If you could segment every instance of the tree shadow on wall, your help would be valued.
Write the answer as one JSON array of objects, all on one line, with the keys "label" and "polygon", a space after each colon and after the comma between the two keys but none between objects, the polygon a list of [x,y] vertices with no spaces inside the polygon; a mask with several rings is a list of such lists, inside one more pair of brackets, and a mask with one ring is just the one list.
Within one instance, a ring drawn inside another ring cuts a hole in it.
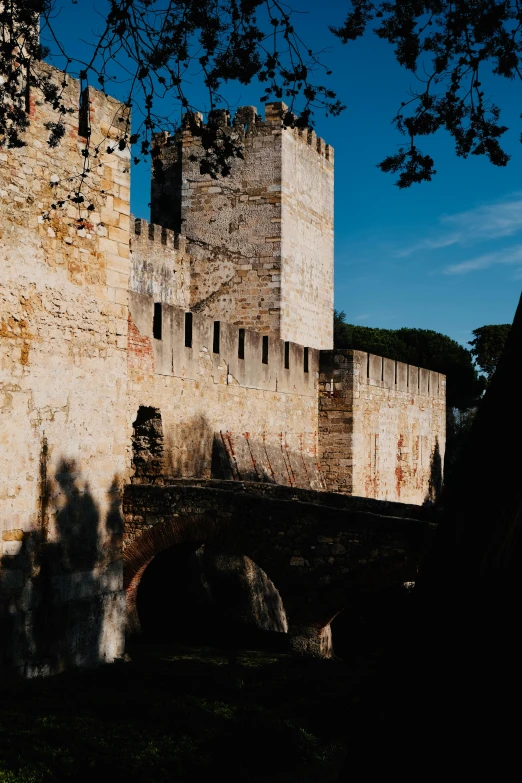
[{"label": "tree shadow on wall", "polygon": [[428,483],[428,490],[423,505],[434,505],[438,503],[441,497],[443,484],[443,470],[442,459],[439,444],[437,437],[435,444],[434,450],[431,457],[430,466],[430,473]]},{"label": "tree shadow on wall", "polygon": [[170,477],[203,479],[210,478],[212,457],[213,430],[204,415],[199,415],[178,423],[169,432],[166,439],[166,466]]},{"label": "tree shadow on wall", "polygon": [[[83,483],[74,460],[61,460],[55,475],[55,490],[51,495],[46,462],[47,448],[44,443],[45,468],[40,477],[40,523],[38,529],[28,532],[14,531],[12,546],[1,562],[3,584],[7,587],[8,615],[2,622],[2,663],[9,667],[13,666],[26,675],[50,674],[75,666],[93,666],[107,660],[118,645],[115,638],[112,645],[106,625],[117,610],[119,577],[123,523],[119,507],[119,489],[115,479],[109,490],[109,512],[104,523],[88,485]],[[56,502],[55,514],[49,507]]]},{"label": "tree shadow on wall", "polygon": [[243,454],[243,459],[237,459],[237,455],[234,454],[231,446],[227,449],[221,433],[214,433],[212,444],[211,477],[222,480],[236,480],[269,483],[275,483],[274,477],[267,472],[261,464],[256,463],[253,457],[249,440],[246,437],[242,443],[246,443],[250,453],[251,466],[248,464],[249,456]]}]

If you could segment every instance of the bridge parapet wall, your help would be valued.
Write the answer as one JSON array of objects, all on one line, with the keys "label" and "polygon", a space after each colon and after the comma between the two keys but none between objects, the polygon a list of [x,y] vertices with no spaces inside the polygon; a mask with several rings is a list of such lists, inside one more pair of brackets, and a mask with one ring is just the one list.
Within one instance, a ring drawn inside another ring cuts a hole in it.
[{"label": "bridge parapet wall", "polygon": [[246,555],[265,571],[280,593],[291,625],[326,626],[345,604],[347,595],[353,590],[383,587],[415,579],[418,567],[431,542],[436,526],[433,521],[433,511],[361,498],[350,498],[250,483],[210,482],[191,485],[185,482],[172,482],[166,486],[128,485],[124,497],[124,577],[128,603],[132,612],[141,577],[147,564],[162,550],[186,541],[200,542],[224,553]]}]

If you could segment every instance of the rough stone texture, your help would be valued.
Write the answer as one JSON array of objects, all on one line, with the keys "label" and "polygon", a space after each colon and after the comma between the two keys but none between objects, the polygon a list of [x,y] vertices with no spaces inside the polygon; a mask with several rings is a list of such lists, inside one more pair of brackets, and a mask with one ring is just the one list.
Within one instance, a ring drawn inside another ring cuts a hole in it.
[{"label": "rough stone texture", "polygon": [[290,644],[290,648],[295,654],[311,657],[332,658],[334,654],[331,625],[329,624],[321,629],[313,626],[293,626],[289,628]]},{"label": "rough stone texture", "polygon": [[[129,179],[128,156],[118,150],[111,155],[102,152],[92,172],[89,194],[95,209],[81,211],[67,200],[71,177],[81,173],[86,139],[78,136],[79,84],[53,69],[48,69],[59,84],[65,77],[64,100],[75,112],[65,116],[66,133],[60,145],[50,153],[44,123],[57,118],[37,93],[31,95],[30,123],[24,148],[0,150],[0,497],[1,501],[0,536],[2,546],[0,576],[0,663],[30,675],[56,671],[68,665],[84,665],[115,659],[123,650],[122,621],[123,600],[119,543],[121,539],[120,489],[125,467],[126,418]],[[93,146],[118,136],[118,119],[124,119],[124,107],[91,89],[89,96]],[[50,206],[65,198],[64,208]]]},{"label": "rough stone texture", "polygon": [[445,440],[445,375],[357,351],[321,352],[319,391],[319,440],[320,464],[328,490],[374,498],[420,504],[435,501],[441,488]]},{"label": "rough stone texture", "polygon": [[280,595],[271,581],[260,567],[249,558],[243,555],[229,555],[221,553],[214,553],[210,547],[202,546],[196,553],[200,566],[200,579],[204,586],[212,603],[228,620],[273,632],[284,633],[288,632],[288,624],[284,607]]},{"label": "rough stone texture", "polygon": [[245,330],[244,359],[238,357],[239,328],[221,323],[219,353],[214,353],[214,322],[194,313],[192,321],[192,347],[185,347],[185,310],[167,305],[162,306],[162,340],[153,338],[154,303],[151,297],[130,293],[129,363],[129,414],[134,421],[141,407],[154,408],[161,414],[164,440],[163,470],[148,471],[148,476],[211,477],[246,479],[319,489],[325,489],[317,459],[317,379],[319,352],[310,349],[308,355],[308,372],[304,372],[303,347],[290,343],[289,368],[285,369],[284,342],[269,337],[267,363],[263,363],[262,336]]},{"label": "rough stone texture", "polygon": [[155,301],[190,309],[190,263],[186,251],[186,240],[172,231],[131,216],[130,223],[130,246],[131,252],[130,291],[149,296]]},{"label": "rough stone texture", "polygon": [[282,104],[267,104],[264,123],[252,106],[239,109],[232,128],[224,111],[213,119],[222,125],[222,131],[244,145],[244,159],[234,158],[229,176],[216,179],[200,174],[199,161],[203,153],[200,139],[187,128],[172,138],[160,133],[156,153],[163,166],[163,182],[157,176],[152,185],[152,220],[186,234],[191,264],[191,308],[197,312],[283,339],[318,348],[332,348],[333,332],[333,150],[314,134],[282,127],[281,115],[287,108]]}]

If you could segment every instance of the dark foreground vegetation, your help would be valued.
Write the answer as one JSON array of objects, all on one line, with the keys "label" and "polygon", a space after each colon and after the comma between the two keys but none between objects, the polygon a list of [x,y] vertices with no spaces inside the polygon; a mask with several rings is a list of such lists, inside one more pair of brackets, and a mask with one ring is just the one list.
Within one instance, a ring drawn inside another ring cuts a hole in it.
[{"label": "dark foreground vegetation", "polygon": [[425,602],[412,595],[380,597],[376,608],[350,617],[351,641],[345,635],[345,659],[313,660],[294,657],[268,643],[268,649],[142,643],[131,648],[131,662],[12,685],[0,691],[0,783],[44,783],[103,780],[153,783],[218,780],[284,783],[323,783],[403,776],[427,781],[440,776],[491,774],[497,780],[509,779],[509,770],[518,750],[518,708],[521,690],[517,662],[522,654],[517,631],[494,602],[483,606],[482,620],[462,618],[462,624],[448,624],[444,618],[424,615]]},{"label": "dark foreground vegetation", "polygon": [[169,782],[220,779],[235,781],[333,781],[342,764],[349,718],[355,698],[353,672],[341,662],[298,660],[282,653],[247,651],[226,654],[210,647],[190,648],[169,646],[143,646],[129,663],[18,685],[3,693],[0,721],[0,782],[5,783],[40,783],[93,780]]},{"label": "dark foreground vegetation", "polygon": [[199,780],[258,781],[317,783],[336,782],[349,752],[355,762],[360,756],[360,744],[368,726],[380,723],[374,707],[376,674],[400,634],[401,618],[410,599],[408,592],[392,593],[362,598],[354,609],[334,621],[333,630],[342,658],[323,660],[294,657],[285,651],[285,634],[238,633],[235,638],[214,636],[215,646],[196,641],[185,645],[173,642],[142,642],[130,647],[131,660],[88,672],[74,672],[48,679],[16,683],[0,691],[0,783],[44,783],[103,780],[156,783]]}]

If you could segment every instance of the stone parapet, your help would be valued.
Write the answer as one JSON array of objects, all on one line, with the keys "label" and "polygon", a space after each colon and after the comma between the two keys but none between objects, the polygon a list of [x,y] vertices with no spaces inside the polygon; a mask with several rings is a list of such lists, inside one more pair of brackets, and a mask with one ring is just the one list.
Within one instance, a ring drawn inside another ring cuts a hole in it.
[{"label": "stone parapet", "polygon": [[150,223],[142,218],[136,218],[131,215],[130,228],[132,247],[145,247],[150,250],[151,245],[159,249],[162,247],[176,250],[181,254],[186,254],[186,238],[170,229]]},{"label": "stone parapet", "polygon": [[[199,380],[208,375],[212,383],[268,390],[281,393],[295,394],[315,398],[317,394],[317,381],[319,366],[319,351],[290,342],[286,342],[229,324],[210,319],[197,313],[190,313],[190,336],[186,316],[188,312],[179,307],[165,305],[158,309],[158,305],[150,296],[130,293],[130,315],[132,323],[143,339],[148,340],[154,359],[155,373],[164,376],[170,375],[186,379]],[[134,355],[130,346],[129,359],[130,365],[142,370],[140,356]],[[154,337],[154,318],[161,318],[161,340]]]},{"label": "stone parapet", "polygon": [[418,394],[431,397],[446,398],[446,376],[442,374],[387,358],[360,351],[335,350],[333,351],[321,351],[320,394],[331,399],[339,399],[347,396],[347,392],[354,389],[355,378],[359,384],[417,395]]}]

